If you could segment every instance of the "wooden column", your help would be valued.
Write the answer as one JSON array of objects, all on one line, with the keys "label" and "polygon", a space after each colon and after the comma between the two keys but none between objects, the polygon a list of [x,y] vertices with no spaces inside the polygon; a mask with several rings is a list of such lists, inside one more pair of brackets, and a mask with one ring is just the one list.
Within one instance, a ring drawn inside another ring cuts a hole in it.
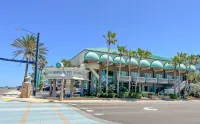
[{"label": "wooden column", "polygon": [[83,80],[79,81],[81,82],[81,96],[84,96],[84,81]]},{"label": "wooden column", "polygon": [[49,79],[50,87],[50,96],[52,96],[52,79]]},{"label": "wooden column", "polygon": [[73,79],[71,79],[70,90],[70,97],[73,97],[74,86],[75,80]]},{"label": "wooden column", "polygon": [[56,87],[57,79],[54,79],[53,82],[53,91],[52,96],[55,97],[56,97]]},{"label": "wooden column", "polygon": [[102,64],[99,64],[99,73],[98,71],[99,75],[98,88],[98,92],[101,93],[102,91],[102,87],[101,89],[102,85]]}]

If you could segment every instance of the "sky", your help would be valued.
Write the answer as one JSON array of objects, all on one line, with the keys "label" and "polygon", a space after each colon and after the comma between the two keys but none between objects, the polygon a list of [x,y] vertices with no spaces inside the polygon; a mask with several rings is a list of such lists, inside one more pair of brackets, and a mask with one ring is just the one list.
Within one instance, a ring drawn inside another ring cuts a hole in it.
[{"label": "sky", "polygon": [[[148,49],[155,55],[166,57],[172,57],[178,52],[185,52],[189,54],[199,54],[200,28],[200,1],[196,0],[56,0],[1,0],[0,5],[0,57],[9,58],[13,58],[12,52],[16,50],[15,48],[10,45],[14,39],[27,35],[27,32],[14,30],[17,28],[23,28],[36,33],[41,32],[40,41],[43,42],[49,51],[47,58],[49,65],[54,65],[63,58],[70,59],[85,48],[90,48],[107,47],[106,43],[102,36],[102,35],[107,33],[109,30],[117,33],[118,45],[126,45],[128,49],[136,50],[137,48]],[[0,86],[17,86],[21,84],[24,76],[25,65],[17,63],[0,61]],[[33,71],[29,68],[29,73]],[[112,48],[116,48],[116,46],[111,46]]]}]

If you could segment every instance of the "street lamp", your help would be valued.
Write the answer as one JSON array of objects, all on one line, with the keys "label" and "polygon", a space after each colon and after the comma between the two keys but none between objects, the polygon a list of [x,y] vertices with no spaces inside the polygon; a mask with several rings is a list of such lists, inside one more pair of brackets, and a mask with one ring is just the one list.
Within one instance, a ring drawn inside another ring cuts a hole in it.
[{"label": "street lamp", "polygon": [[38,66],[38,62],[39,48],[39,41],[40,33],[34,33],[25,29],[21,28],[16,28],[16,30],[22,30],[28,32],[37,36],[36,47],[36,53],[35,64],[34,62],[35,66],[34,80],[34,81],[35,87],[34,85],[33,95],[36,96],[36,82],[37,78]]}]

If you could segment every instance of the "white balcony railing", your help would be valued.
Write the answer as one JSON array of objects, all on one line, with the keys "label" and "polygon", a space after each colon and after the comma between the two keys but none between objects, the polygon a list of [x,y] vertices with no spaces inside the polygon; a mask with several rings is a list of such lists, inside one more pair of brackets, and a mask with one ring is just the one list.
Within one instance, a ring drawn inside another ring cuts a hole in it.
[{"label": "white balcony railing", "polygon": [[137,79],[138,84],[139,83],[145,83],[145,77],[137,77],[139,78],[135,77],[132,77],[132,79],[135,83]]},{"label": "white balcony railing", "polygon": [[157,83],[157,78],[146,78],[145,82],[146,80],[146,83]]},{"label": "white balcony railing", "polygon": [[131,75],[130,77],[128,76],[120,76],[120,81],[119,79],[119,75],[117,78],[120,82],[121,81],[128,82],[130,80],[131,82]]},{"label": "white balcony railing", "polygon": [[168,83],[169,81],[169,84],[173,84],[177,82],[177,80],[175,79],[169,79]]},{"label": "white balcony railing", "polygon": [[169,84],[168,79],[159,78],[158,80],[158,84],[168,84],[168,82]]}]

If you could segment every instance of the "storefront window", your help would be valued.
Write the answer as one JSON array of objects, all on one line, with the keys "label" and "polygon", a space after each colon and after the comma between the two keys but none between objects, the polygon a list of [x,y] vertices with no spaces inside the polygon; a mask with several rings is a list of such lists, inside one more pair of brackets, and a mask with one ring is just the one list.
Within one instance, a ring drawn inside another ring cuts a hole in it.
[{"label": "storefront window", "polygon": [[163,78],[163,75],[161,74],[156,74],[156,78]]}]

